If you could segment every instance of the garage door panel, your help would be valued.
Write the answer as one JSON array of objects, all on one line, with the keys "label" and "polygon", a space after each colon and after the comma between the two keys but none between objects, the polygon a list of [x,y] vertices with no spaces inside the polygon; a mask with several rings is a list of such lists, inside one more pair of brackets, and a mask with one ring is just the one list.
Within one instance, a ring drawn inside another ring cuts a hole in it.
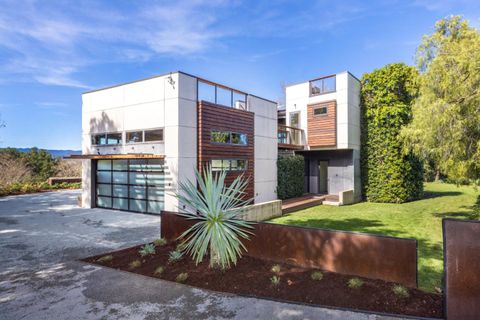
[{"label": "garage door panel", "polygon": [[105,208],[111,208],[112,206],[112,198],[109,197],[99,196],[97,198],[97,206]]},{"label": "garage door panel", "polygon": [[112,175],[111,176],[111,171],[98,171],[97,174],[97,182],[100,183],[111,183],[111,179]]},{"label": "garage door panel", "polygon": [[128,210],[128,199],[120,198],[113,198],[113,207],[114,209],[123,210]]}]

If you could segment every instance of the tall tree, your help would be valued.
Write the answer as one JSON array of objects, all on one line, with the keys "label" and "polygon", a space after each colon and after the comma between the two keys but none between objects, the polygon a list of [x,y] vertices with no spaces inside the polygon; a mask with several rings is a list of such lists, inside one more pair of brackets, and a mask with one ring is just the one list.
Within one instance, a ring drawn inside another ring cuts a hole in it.
[{"label": "tall tree", "polygon": [[453,16],[436,22],[434,33],[424,36],[422,43],[417,51],[417,60],[419,68],[422,72],[420,80],[419,96],[413,107],[413,121],[401,131],[406,143],[407,151],[411,151],[424,159],[433,160],[441,172],[457,182],[479,182],[480,178],[480,34],[478,30],[469,26],[467,21],[458,16]]},{"label": "tall tree", "polygon": [[421,162],[412,154],[403,154],[403,143],[399,136],[401,129],[411,121],[411,104],[417,93],[417,83],[418,73],[415,68],[401,63],[387,65],[363,76],[361,93],[362,105],[362,148],[361,153],[363,193],[368,201],[379,202],[399,203],[419,199],[423,193],[423,172]]}]

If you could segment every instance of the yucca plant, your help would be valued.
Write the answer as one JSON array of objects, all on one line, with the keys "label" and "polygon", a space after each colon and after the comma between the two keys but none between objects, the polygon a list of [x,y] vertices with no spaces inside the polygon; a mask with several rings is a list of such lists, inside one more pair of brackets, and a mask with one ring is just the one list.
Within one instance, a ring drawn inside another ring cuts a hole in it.
[{"label": "yucca plant", "polygon": [[202,262],[208,251],[210,252],[209,264],[211,268],[228,269],[233,262],[235,266],[242,254],[242,250],[246,250],[240,239],[249,239],[250,229],[253,223],[240,219],[239,215],[243,212],[243,207],[249,204],[252,199],[245,199],[245,192],[248,182],[242,175],[236,178],[228,187],[225,183],[226,172],[222,171],[213,173],[210,166],[206,166],[202,174],[195,168],[196,183],[189,181],[179,183],[179,191],[175,196],[189,208],[178,214],[186,218],[199,221],[183,233],[178,239],[183,239],[182,245],[184,251],[190,254],[197,264]]}]

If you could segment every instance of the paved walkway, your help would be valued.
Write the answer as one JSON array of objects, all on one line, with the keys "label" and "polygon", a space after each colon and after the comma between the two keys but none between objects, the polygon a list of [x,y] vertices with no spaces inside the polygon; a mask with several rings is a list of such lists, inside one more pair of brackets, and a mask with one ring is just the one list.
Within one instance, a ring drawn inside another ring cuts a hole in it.
[{"label": "paved walkway", "polygon": [[0,198],[0,319],[185,319],[399,319],[351,312],[289,304],[211,292],[161,280],[153,280],[143,276],[82,263],[76,259],[153,240],[159,236],[159,217],[117,211],[97,209],[88,210],[77,208],[75,204],[78,191],[66,191]]}]

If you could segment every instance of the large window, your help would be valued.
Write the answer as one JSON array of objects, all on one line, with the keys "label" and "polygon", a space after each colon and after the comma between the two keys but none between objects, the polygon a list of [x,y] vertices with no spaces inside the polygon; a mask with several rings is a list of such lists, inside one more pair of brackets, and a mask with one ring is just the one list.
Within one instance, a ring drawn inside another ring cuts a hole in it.
[{"label": "large window", "polygon": [[328,111],[328,110],[327,106],[318,106],[313,109],[313,115],[316,116],[322,116],[327,115]]},{"label": "large window", "polygon": [[163,129],[158,129],[141,130],[126,132],[126,143],[129,144],[139,143],[146,142],[160,142],[164,141],[164,133]]},{"label": "large window", "polygon": [[145,130],[144,133],[144,141],[146,142],[163,141],[163,129],[155,129],[153,130]]},{"label": "large window", "polygon": [[198,83],[198,101],[204,101],[213,103],[232,108],[246,110],[246,94],[223,86],[199,80]]},{"label": "large window", "polygon": [[133,132],[127,132],[126,135],[126,142],[129,143],[138,143],[143,141],[143,132],[141,131],[135,131]]},{"label": "large window", "polygon": [[216,159],[211,161],[212,172],[213,171],[243,171],[247,170],[248,161],[243,159]]},{"label": "large window", "polygon": [[334,75],[310,81],[310,93],[312,96],[317,95],[328,93],[337,91],[336,90],[336,76]]},{"label": "large window", "polygon": [[243,133],[239,133],[227,131],[223,131],[213,130],[211,132],[211,142],[216,143],[228,144],[239,145],[247,145],[248,142],[247,135]]},{"label": "large window", "polygon": [[98,134],[92,135],[92,144],[95,145],[115,145],[122,144],[122,133],[104,133],[102,134]]}]

